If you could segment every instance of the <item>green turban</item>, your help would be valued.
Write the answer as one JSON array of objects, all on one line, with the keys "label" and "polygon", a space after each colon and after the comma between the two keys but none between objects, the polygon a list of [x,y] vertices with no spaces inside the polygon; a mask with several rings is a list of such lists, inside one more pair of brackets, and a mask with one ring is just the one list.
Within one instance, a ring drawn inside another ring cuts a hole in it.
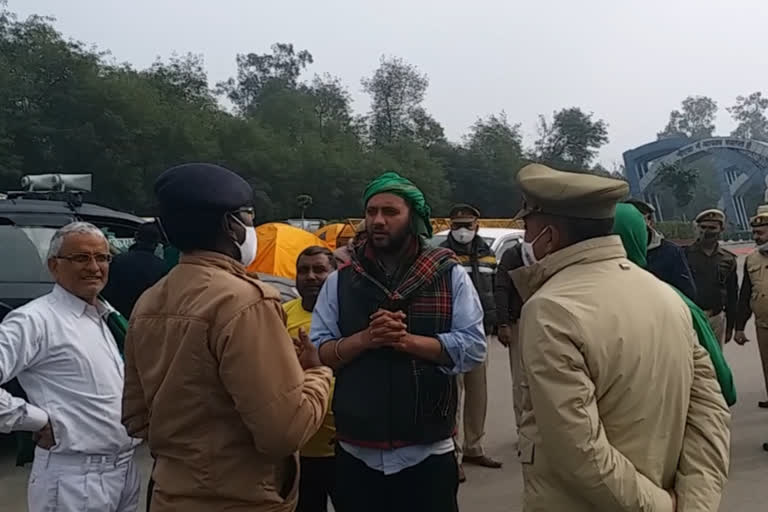
[{"label": "green turban", "polygon": [[386,172],[371,182],[366,189],[363,196],[363,200],[366,205],[372,196],[384,193],[389,193],[397,195],[403,198],[410,206],[413,212],[412,219],[412,224],[415,234],[428,238],[432,238],[431,213],[431,209],[427,203],[424,194],[414,183],[394,172]]},{"label": "green turban", "polygon": [[615,218],[613,232],[621,237],[625,249],[630,261],[643,268],[647,268],[647,242],[648,234],[645,219],[638,209],[633,205],[625,203],[619,203],[616,208]]}]

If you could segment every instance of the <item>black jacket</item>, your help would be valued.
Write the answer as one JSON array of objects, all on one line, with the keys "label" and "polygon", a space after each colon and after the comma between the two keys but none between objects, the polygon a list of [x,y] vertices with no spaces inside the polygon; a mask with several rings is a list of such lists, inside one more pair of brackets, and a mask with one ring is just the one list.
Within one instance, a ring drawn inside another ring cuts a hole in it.
[{"label": "black jacket", "polygon": [[510,325],[517,322],[520,318],[523,301],[514,284],[508,272],[518,269],[524,265],[521,253],[521,245],[518,244],[504,252],[498,267],[495,285],[495,300],[497,309],[498,325]]},{"label": "black jacket", "polygon": [[659,279],[675,287],[693,301],[696,301],[696,286],[683,249],[673,243],[666,240],[662,239],[659,246],[648,250],[647,255],[647,270],[654,274]]},{"label": "black jacket", "polygon": [[[438,365],[389,348],[380,348],[367,351],[337,370],[333,404],[337,439],[359,445],[387,449],[416,444],[429,444],[451,437],[454,432],[458,391],[455,377],[442,372]],[[343,338],[367,328],[371,315],[380,308],[406,311],[409,331],[418,335],[434,337],[451,329],[452,294],[452,280],[450,268],[436,276],[401,304],[393,304],[379,285],[357,272],[350,265],[340,269],[338,275],[338,307],[339,329]],[[371,264],[371,275],[384,286],[397,288]],[[426,314],[432,304],[443,304],[445,315]]]},{"label": "black jacket", "polygon": [[102,293],[103,297],[126,318],[130,318],[133,308],[140,296],[149,288],[159,281],[168,271],[168,267],[164,260],[154,255],[154,247],[137,242],[127,252],[115,256],[110,266],[108,283]]},{"label": "black jacket", "polygon": [[497,324],[497,306],[494,291],[497,262],[493,251],[480,236],[476,236],[469,246],[463,246],[455,242],[449,234],[446,240],[440,246],[454,251],[462,265],[470,276],[481,301],[484,312],[484,326],[486,333],[490,335]]}]

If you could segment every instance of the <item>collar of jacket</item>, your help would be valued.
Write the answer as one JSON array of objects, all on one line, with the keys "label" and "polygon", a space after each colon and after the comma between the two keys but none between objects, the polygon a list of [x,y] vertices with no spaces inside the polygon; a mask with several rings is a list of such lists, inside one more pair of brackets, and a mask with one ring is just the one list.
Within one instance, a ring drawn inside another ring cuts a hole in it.
[{"label": "collar of jacket", "polygon": [[241,263],[226,255],[217,252],[200,250],[182,253],[179,260],[179,264],[188,264],[205,266],[210,267],[216,267],[236,275],[247,275],[246,269]]},{"label": "collar of jacket", "polygon": [[621,239],[618,235],[611,235],[587,240],[562,249],[545,257],[537,264],[508,272],[524,302],[534,294],[552,277],[570,266],[593,263],[613,259],[626,258],[626,252],[623,246]]},{"label": "collar of jacket", "polygon": [[718,253],[722,247],[719,239],[714,251],[710,254],[704,247],[701,240],[696,240],[695,242],[688,246],[687,250],[690,252],[699,252],[703,254],[708,257],[710,257]]},{"label": "collar of jacket", "polygon": [[483,238],[478,235],[467,245],[462,245],[455,241],[450,234],[449,234],[441,246],[449,248],[454,251],[457,255],[476,256],[482,258],[491,255],[491,248]]},{"label": "collar of jacket", "polygon": [[649,228],[650,237],[648,247],[648,251],[659,248],[664,240],[664,235],[655,229]]}]

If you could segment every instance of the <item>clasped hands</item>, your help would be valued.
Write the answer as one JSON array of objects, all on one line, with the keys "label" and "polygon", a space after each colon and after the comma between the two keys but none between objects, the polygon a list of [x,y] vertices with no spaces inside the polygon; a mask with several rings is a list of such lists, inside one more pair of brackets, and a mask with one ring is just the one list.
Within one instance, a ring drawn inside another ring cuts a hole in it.
[{"label": "clasped hands", "polygon": [[379,308],[370,318],[370,323],[368,328],[365,332],[366,345],[370,348],[377,348],[390,347],[401,351],[408,352],[414,340],[407,330],[406,319],[406,314],[401,311],[390,311]]}]

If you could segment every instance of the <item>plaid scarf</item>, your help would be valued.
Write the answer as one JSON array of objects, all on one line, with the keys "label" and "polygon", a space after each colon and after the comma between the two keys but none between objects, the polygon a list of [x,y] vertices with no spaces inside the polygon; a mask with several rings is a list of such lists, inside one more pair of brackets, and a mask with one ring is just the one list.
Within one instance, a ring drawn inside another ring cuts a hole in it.
[{"label": "plaid scarf", "polygon": [[415,237],[402,259],[403,263],[390,281],[389,287],[382,282],[388,281],[372,247],[367,243],[363,245],[351,261],[352,270],[369,281],[386,295],[386,301],[381,307],[392,311],[407,310],[409,327],[421,331],[432,329],[424,325],[425,321],[435,327],[434,334],[445,332],[445,326],[450,326],[452,314],[452,292],[446,279],[441,279],[459,262],[452,250],[443,248],[425,248]]}]

